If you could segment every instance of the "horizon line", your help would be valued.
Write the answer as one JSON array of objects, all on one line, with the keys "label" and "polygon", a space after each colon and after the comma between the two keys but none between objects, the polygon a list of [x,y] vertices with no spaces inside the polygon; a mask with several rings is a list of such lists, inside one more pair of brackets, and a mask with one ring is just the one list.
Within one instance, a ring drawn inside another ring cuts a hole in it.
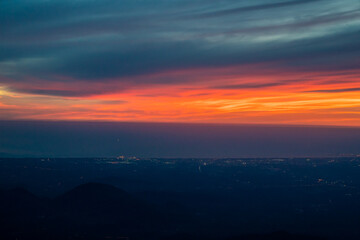
[{"label": "horizon line", "polygon": [[0,119],[0,123],[8,122],[38,122],[61,123],[104,123],[109,124],[107,123],[118,124],[155,124],[178,125],[176,124],[185,125],[197,125],[220,126],[252,126],[275,127],[294,127],[317,128],[345,128],[360,129],[360,125],[345,125],[311,124],[302,124],[280,123],[235,123],[223,122],[225,123],[217,122],[193,122],[171,121],[126,121],[104,120],[88,120],[78,119],[80,120],[72,119],[68,119],[70,120],[64,119],[60,120],[48,119]]}]

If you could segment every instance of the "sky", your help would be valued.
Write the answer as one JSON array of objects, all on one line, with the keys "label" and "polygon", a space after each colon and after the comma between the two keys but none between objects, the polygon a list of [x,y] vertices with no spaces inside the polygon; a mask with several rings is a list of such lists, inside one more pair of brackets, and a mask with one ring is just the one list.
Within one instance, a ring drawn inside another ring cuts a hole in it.
[{"label": "sky", "polygon": [[276,124],[360,126],[360,0],[352,0],[155,0],[2,0],[0,10],[0,120],[103,121],[136,122],[232,123],[241,124]]},{"label": "sky", "polygon": [[0,157],[65,157],[111,157],[124,156],[174,158],[204,158],[270,157],[274,158],[291,157],[337,157],[342,156],[353,157],[360,154],[360,128],[345,127],[309,126],[229,124],[151,123],[122,122],[46,121],[12,121],[0,121]]}]

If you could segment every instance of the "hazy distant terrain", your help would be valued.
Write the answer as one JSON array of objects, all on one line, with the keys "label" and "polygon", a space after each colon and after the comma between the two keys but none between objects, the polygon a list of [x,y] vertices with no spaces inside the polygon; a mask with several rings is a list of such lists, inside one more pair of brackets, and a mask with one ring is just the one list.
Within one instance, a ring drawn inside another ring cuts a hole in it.
[{"label": "hazy distant terrain", "polygon": [[93,122],[75,122],[37,121],[0,121],[0,157],[115,157],[121,155],[143,157],[174,157],[189,158],[196,157],[201,158],[205,157],[214,158],[239,157],[293,157],[316,156],[320,157],[329,156],[355,155],[360,154],[360,128],[352,127],[301,126],[279,125],[247,125],[225,124],[157,123]]}]

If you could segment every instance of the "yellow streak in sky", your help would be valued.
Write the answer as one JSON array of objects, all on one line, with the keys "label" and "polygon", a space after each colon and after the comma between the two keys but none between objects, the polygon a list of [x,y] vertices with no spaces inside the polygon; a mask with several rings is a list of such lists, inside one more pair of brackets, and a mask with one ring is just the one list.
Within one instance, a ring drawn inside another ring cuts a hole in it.
[{"label": "yellow streak in sky", "polygon": [[[341,75],[343,81],[335,84],[330,81],[337,81],[337,77],[320,76],[311,82],[304,83],[292,82],[282,85],[272,87],[252,88],[241,88],[243,78],[228,80],[227,84],[234,85],[236,88],[217,88],[212,86],[221,86],[222,80],[200,81],[196,87],[190,87],[186,84],[159,85],[89,96],[78,96],[74,97],[41,95],[9,91],[12,87],[0,86],[0,119],[15,117],[25,119],[37,119],[115,121],[187,122],[238,123],[296,124],[340,125],[360,126],[360,91],[355,90],[360,87],[358,79],[360,79],[360,72],[356,76],[350,75]],[[285,81],[289,76],[268,76],[251,79],[255,82],[266,83],[273,81]],[[56,89],[67,90],[67,85],[47,87],[52,90]],[[31,87],[42,89],[47,86],[32,86]],[[77,86],[72,85],[70,89]]]}]

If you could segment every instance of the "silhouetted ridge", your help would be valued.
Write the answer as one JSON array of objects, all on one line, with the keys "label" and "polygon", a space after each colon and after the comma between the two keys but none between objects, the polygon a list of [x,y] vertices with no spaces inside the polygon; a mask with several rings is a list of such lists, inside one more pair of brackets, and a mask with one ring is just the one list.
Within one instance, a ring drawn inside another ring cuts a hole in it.
[{"label": "silhouetted ridge", "polygon": [[[153,240],[214,240],[215,238],[202,235],[196,236],[191,234],[197,233],[196,221],[192,221],[190,215],[168,214],[175,211],[163,206],[154,207],[138,199],[127,192],[110,185],[97,183],[88,183],[79,186],[52,200],[39,198],[24,189],[19,188],[0,192],[0,239],[46,240],[51,239],[57,240],[68,239],[87,239],[91,240],[104,239],[122,239]],[[295,235],[284,232],[260,235],[244,235],[228,239],[224,236],[215,239],[224,240],[270,240],[274,239],[299,240],[323,239],[306,236]],[[190,227],[195,223],[195,228]]]},{"label": "silhouetted ridge", "polygon": [[119,223],[128,225],[135,222],[140,225],[155,216],[155,212],[149,205],[142,201],[135,198],[127,192],[110,185],[98,183],[86,183],[75,188],[55,199],[55,205],[57,209],[61,209],[60,216],[75,222],[97,224],[108,224]]},{"label": "silhouetted ridge", "polygon": [[37,199],[37,197],[24,188],[20,187],[16,188],[7,190],[1,190],[0,193],[0,198],[3,199],[1,200],[6,199],[14,201],[21,200],[25,201],[28,200],[33,200]]},{"label": "silhouetted ridge", "polygon": [[25,189],[23,188],[14,188],[16,189],[4,190],[0,191],[0,212],[3,216],[14,217],[18,216],[22,218],[29,217],[39,211],[39,208],[41,208],[42,200]]},{"label": "silhouetted ridge", "polygon": [[133,204],[134,199],[131,195],[122,190],[110,185],[98,183],[86,183],[75,188],[67,192],[57,199],[63,202],[63,203],[87,205],[88,204],[102,204],[106,203],[109,204],[125,203]]}]

